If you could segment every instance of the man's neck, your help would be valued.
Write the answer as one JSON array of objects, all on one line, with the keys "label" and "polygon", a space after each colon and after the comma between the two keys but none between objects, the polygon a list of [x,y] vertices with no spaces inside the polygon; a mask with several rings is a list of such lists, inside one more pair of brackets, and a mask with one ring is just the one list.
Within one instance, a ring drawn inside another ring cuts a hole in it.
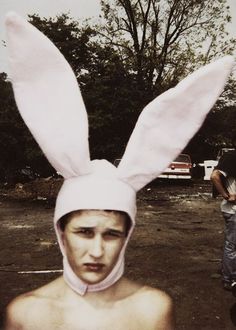
[{"label": "man's neck", "polygon": [[74,301],[77,300],[81,300],[81,299],[90,303],[97,306],[102,306],[110,304],[108,303],[113,303],[123,298],[128,294],[127,290],[125,290],[126,285],[124,284],[129,280],[126,280],[123,276],[122,278],[118,280],[118,281],[108,288],[101,291],[95,292],[87,292],[82,296],[77,293],[70,288],[65,282],[66,289],[65,291],[66,295],[71,301],[72,297]]}]

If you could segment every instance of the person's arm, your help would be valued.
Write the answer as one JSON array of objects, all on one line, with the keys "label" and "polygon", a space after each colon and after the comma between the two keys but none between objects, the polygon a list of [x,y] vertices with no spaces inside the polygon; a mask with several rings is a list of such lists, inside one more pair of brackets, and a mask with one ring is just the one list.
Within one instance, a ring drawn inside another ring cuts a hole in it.
[{"label": "person's arm", "polygon": [[223,185],[222,180],[222,173],[218,169],[214,169],[212,173],[210,178],[215,187],[218,192],[224,199],[229,200],[230,196],[230,195],[225,186]]},{"label": "person's arm", "polygon": [[211,177],[212,182],[215,188],[223,198],[227,200],[229,202],[236,203],[236,194],[233,194],[228,191],[226,186],[225,185],[225,181],[226,177],[232,178],[236,178],[236,151],[232,152],[230,152],[223,154],[223,155],[220,159],[216,167],[213,171]]},{"label": "person's arm", "polygon": [[223,174],[218,169],[214,169],[211,175],[211,180],[219,194],[226,200],[229,202],[234,203],[236,203],[236,194],[230,194],[224,185],[222,181],[222,176]]},{"label": "person's arm", "polygon": [[230,194],[222,182],[222,174],[220,170],[214,169],[211,175],[211,179],[215,187],[221,196],[229,202],[234,203],[236,203],[236,194]]}]

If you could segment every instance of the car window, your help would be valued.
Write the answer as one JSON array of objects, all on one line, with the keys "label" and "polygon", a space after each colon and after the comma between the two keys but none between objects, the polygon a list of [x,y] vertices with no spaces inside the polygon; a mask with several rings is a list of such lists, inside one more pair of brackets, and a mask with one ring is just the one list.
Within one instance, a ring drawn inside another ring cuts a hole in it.
[{"label": "car window", "polygon": [[191,161],[188,155],[182,154],[180,154],[175,160],[176,162],[180,162],[191,163]]}]

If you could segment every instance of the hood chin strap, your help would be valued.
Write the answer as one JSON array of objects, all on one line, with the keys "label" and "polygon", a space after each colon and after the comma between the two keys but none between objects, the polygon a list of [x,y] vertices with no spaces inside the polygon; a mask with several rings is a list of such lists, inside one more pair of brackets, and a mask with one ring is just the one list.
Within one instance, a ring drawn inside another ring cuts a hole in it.
[{"label": "hood chin strap", "polygon": [[124,258],[121,254],[115,266],[110,274],[102,281],[96,284],[87,284],[80,279],[73,271],[68,261],[67,257],[63,256],[63,270],[64,268],[63,276],[65,281],[70,288],[77,293],[82,296],[86,294],[88,292],[94,292],[101,291],[106,289],[118,281],[122,276],[124,272]]}]

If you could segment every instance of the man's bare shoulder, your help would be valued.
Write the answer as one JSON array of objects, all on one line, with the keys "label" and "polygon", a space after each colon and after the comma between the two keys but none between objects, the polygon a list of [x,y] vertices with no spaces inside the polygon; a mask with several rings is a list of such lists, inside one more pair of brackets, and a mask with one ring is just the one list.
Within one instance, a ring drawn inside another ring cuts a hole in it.
[{"label": "man's bare shoulder", "polygon": [[56,300],[57,296],[56,291],[57,293],[56,287],[60,286],[61,279],[58,279],[35,290],[20,295],[14,299],[10,302],[6,309],[5,318],[5,330],[24,329],[30,329],[29,325],[31,324],[31,320],[37,321],[37,319],[41,315],[49,312],[52,302]]},{"label": "man's bare shoulder", "polygon": [[137,299],[139,305],[139,309],[143,316],[147,321],[151,321],[152,325],[154,325],[155,329],[174,329],[174,311],[173,302],[170,296],[163,291],[155,288],[147,287],[149,286],[144,286],[139,293],[140,299]]},{"label": "man's bare shoulder", "polygon": [[130,296],[135,313],[137,313],[142,320],[141,321],[145,324],[147,329],[174,329],[174,311],[173,302],[170,296],[163,291],[158,289],[147,286],[143,286],[138,284],[134,282],[128,282],[128,286],[129,286],[132,292],[133,287],[133,292]]},{"label": "man's bare shoulder", "polygon": [[127,279],[124,279],[123,283],[122,284],[123,287],[127,288],[127,290],[134,299],[138,301],[145,301],[146,299],[152,303],[155,301],[156,303],[160,303],[164,306],[167,306],[172,303],[172,300],[168,294],[163,291],[159,289],[144,285],[141,284]]},{"label": "man's bare shoulder", "polygon": [[170,296],[166,293],[165,292],[158,289],[146,286],[144,286],[140,292],[141,300],[146,301],[146,300],[150,302],[148,303],[153,306],[158,306],[158,310],[163,311],[168,309],[172,307],[172,300]]},{"label": "man's bare shoulder", "polygon": [[27,293],[19,296],[10,302],[6,309],[5,322],[5,328],[6,330],[15,329],[24,329],[23,325],[25,317],[24,316],[27,310],[29,310],[31,305],[34,301],[35,299],[33,294],[31,293]]}]

